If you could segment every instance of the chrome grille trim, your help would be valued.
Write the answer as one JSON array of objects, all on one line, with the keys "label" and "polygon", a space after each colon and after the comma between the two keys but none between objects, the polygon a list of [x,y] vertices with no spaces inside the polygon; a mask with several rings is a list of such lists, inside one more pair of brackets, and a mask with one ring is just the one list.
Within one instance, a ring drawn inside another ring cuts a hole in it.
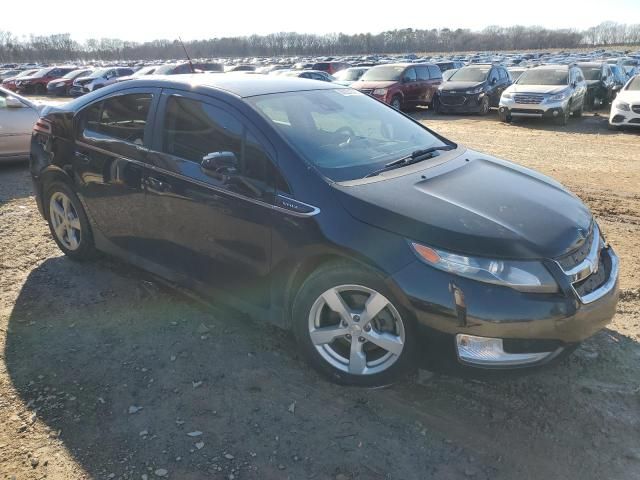
[{"label": "chrome grille trim", "polygon": [[545,96],[541,94],[514,94],[514,100],[516,104],[540,104],[544,100]]}]

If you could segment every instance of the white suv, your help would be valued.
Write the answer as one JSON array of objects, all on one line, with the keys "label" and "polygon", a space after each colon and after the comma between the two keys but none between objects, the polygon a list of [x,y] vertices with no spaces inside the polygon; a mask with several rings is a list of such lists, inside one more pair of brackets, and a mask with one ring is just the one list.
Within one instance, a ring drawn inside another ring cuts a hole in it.
[{"label": "white suv", "polygon": [[587,87],[582,71],[578,67],[562,65],[544,65],[524,71],[517,81],[504,91],[501,97],[499,105],[499,114],[501,121],[508,122],[515,116],[551,118],[558,124],[565,126],[572,112],[576,117],[582,115]]},{"label": "white suv", "polygon": [[636,75],[630,79],[620,91],[613,102],[611,108],[609,124],[613,129],[621,126],[631,126],[640,127],[640,75]]},{"label": "white suv", "polygon": [[116,82],[119,77],[129,76],[134,73],[134,69],[126,67],[111,67],[96,70],[90,75],[86,77],[82,77],[75,80],[70,91],[71,95],[79,95],[93,91]]}]

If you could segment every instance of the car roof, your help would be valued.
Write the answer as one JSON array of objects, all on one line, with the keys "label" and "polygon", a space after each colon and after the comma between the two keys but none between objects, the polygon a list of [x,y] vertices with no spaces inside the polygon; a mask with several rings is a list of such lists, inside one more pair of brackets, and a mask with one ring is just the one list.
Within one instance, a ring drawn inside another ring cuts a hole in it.
[{"label": "car roof", "polygon": [[313,82],[295,77],[280,76],[246,75],[230,73],[211,73],[209,74],[190,74],[166,76],[162,75],[149,75],[139,79],[132,80],[128,86],[133,87],[147,86],[152,87],[186,89],[205,93],[207,89],[221,90],[242,98],[270,94],[297,91],[348,88],[333,83]]}]

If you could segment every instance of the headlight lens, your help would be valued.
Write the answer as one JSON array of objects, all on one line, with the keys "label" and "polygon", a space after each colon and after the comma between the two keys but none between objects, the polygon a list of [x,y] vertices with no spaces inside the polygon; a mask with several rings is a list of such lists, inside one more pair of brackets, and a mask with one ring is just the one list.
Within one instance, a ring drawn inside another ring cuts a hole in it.
[{"label": "headlight lens", "polygon": [[570,96],[570,92],[568,91],[564,91],[557,94],[551,96],[547,98],[547,102],[553,102],[562,101],[569,97]]},{"label": "headlight lens", "polygon": [[509,99],[513,99],[513,94],[511,93],[505,92],[502,94],[502,98]]},{"label": "headlight lens", "polygon": [[380,88],[378,89],[374,89],[372,93],[374,94],[372,95],[377,95],[382,96],[386,95],[387,91],[388,90],[384,88]]},{"label": "headlight lens", "polygon": [[476,87],[478,88],[468,90],[464,93],[469,94],[477,94],[482,92],[483,91],[483,87]]},{"label": "headlight lens", "polygon": [[426,263],[441,270],[482,282],[506,286],[522,292],[553,293],[558,291],[558,285],[543,264],[537,261],[523,261],[499,260],[466,256],[443,251],[412,242],[411,245],[415,253]]},{"label": "headlight lens", "polygon": [[621,111],[630,111],[630,104],[627,103],[622,101],[619,101],[614,104],[614,106],[615,108]]}]

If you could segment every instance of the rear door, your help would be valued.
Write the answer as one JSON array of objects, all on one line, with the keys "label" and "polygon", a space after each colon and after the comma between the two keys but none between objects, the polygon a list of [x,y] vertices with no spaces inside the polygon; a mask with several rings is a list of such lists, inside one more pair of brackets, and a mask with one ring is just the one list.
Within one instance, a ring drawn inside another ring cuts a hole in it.
[{"label": "rear door", "polygon": [[144,188],[145,179],[148,174],[148,155],[152,134],[151,123],[161,90],[133,88],[112,94],[95,101],[78,112],[74,118],[75,148],[73,163],[78,185],[78,192],[85,203],[96,228],[101,236],[123,252],[144,256],[148,256],[148,245],[144,240],[146,234],[145,225],[148,214],[146,210]]},{"label": "rear door", "polygon": [[409,104],[414,105],[419,101],[421,90],[420,85],[417,79],[417,75],[414,67],[409,67],[404,71],[403,76],[403,89],[405,104]]},{"label": "rear door", "polygon": [[[154,246],[155,260],[177,274],[178,281],[190,285],[215,292],[226,292],[262,306],[269,304],[268,278],[271,255],[271,209],[274,199],[275,152],[264,136],[241,114],[227,104],[209,97],[179,91],[163,90],[153,151],[154,170],[147,183],[152,225],[148,235]],[[218,155],[234,154],[238,162],[212,171],[202,168],[203,158]]]}]

